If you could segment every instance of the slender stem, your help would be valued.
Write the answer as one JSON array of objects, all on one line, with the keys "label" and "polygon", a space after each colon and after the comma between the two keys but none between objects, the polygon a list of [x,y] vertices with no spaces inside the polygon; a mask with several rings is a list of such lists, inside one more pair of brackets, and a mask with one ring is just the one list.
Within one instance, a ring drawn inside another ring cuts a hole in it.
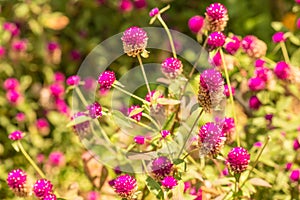
[{"label": "slender stem", "polygon": [[160,127],[157,123],[152,117],[145,113],[142,113],[142,116],[146,117],[148,119],[155,125],[158,130],[162,130],[161,129]]},{"label": "slender stem", "polygon": [[265,142],[264,146],[262,148],[258,154],[253,165],[246,178],[241,185],[240,188],[242,188],[248,179],[250,175],[258,163],[259,159],[261,156],[265,148],[269,142],[271,138],[269,137],[271,136],[267,136]]},{"label": "slender stem", "polygon": [[284,57],[285,62],[290,63],[290,62],[287,50],[286,46],[284,42],[280,42],[280,46],[282,51],[282,53]]},{"label": "slender stem", "polygon": [[[151,92],[149,84],[145,71],[142,61],[141,56],[138,54],[137,56],[139,63],[141,67],[142,72],[146,85],[148,92],[148,94],[151,94]],[[150,101],[151,103],[152,99],[151,95],[149,95],[150,97]]]},{"label": "slender stem", "polygon": [[234,101],[232,91],[230,80],[227,68],[224,57],[223,51],[220,47],[220,53],[223,66],[225,74],[226,80],[228,87],[230,95],[230,100],[232,108],[233,116],[236,128],[235,129],[237,142],[237,146],[240,146],[240,139],[239,134],[237,130],[237,119],[235,109]]},{"label": "slender stem", "polygon": [[178,155],[179,158],[184,149],[188,140],[192,133],[194,128],[198,122],[198,121],[203,113],[204,111],[204,109],[202,109],[198,115],[191,128],[184,143],[184,144],[181,149]]},{"label": "slender stem", "polygon": [[37,172],[41,177],[42,178],[46,178],[46,176],[42,171],[36,164],[32,159],[30,156],[25,150],[21,142],[19,141],[21,140],[17,141],[17,144],[20,150],[24,156],[32,166]]},{"label": "slender stem", "polygon": [[162,18],[160,14],[159,15],[158,13],[157,18],[160,22],[165,30],[168,36],[170,43],[171,48],[173,55],[174,58],[177,58],[176,50],[175,49],[174,42],[172,36],[168,27]]},{"label": "slender stem", "polygon": [[272,60],[266,57],[263,57],[263,60],[267,61],[269,64],[275,64],[277,63]]},{"label": "slender stem", "polygon": [[129,92],[118,86],[114,84],[112,86],[116,89],[134,98],[144,103],[145,104],[149,104],[147,105],[151,104],[147,101]]},{"label": "slender stem", "polygon": [[132,122],[133,122],[145,128],[147,128],[147,129],[152,131],[155,132],[159,131],[160,130],[156,130],[149,126],[141,122],[139,122],[129,117],[127,117],[129,121],[130,120]]},{"label": "slender stem", "polygon": [[238,197],[239,188],[240,174],[236,174],[235,177],[235,182],[234,195],[235,193],[234,198],[235,199],[239,198]]},{"label": "slender stem", "polygon": [[75,87],[75,91],[84,105],[86,108],[88,105],[88,104],[81,91],[78,87]]}]

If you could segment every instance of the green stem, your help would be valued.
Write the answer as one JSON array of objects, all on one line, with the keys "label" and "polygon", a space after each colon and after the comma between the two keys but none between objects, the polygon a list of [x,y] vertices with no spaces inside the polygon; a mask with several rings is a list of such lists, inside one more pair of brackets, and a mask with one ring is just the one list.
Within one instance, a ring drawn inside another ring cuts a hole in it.
[{"label": "green stem", "polygon": [[235,182],[234,195],[234,199],[237,199],[238,197],[239,188],[240,174],[235,174]]},{"label": "green stem", "polygon": [[237,142],[237,146],[240,146],[240,139],[239,134],[237,130],[237,119],[236,115],[234,102],[231,86],[230,80],[227,68],[224,57],[223,51],[220,47],[220,53],[223,66],[225,74],[226,80],[228,87],[230,95],[230,100],[232,108],[233,116],[236,128],[235,129]]},{"label": "green stem", "polygon": [[88,104],[81,91],[78,87],[75,87],[75,91],[84,105],[86,108],[88,105]]},{"label": "green stem", "polygon": [[168,27],[162,18],[160,14],[159,15],[158,13],[157,18],[160,22],[165,30],[169,39],[171,48],[173,55],[174,58],[177,58],[176,50],[175,49],[174,42],[172,36]]},{"label": "green stem", "polygon": [[258,154],[253,165],[246,178],[241,185],[240,188],[242,188],[248,179],[250,175],[258,163],[259,162],[259,158],[260,158],[265,148],[269,142],[271,138],[269,137],[271,136],[267,136],[265,141],[264,145]]},{"label": "green stem", "polygon": [[[149,84],[145,71],[142,61],[141,56],[138,54],[137,56],[139,63],[141,67],[142,72],[146,85],[148,91],[148,95],[149,94],[151,94],[150,86],[149,85]],[[150,96],[150,101],[151,103],[152,99],[151,95]]]},{"label": "green stem", "polygon": [[155,125],[158,130],[162,130],[161,129],[160,127],[157,123],[152,117],[145,113],[142,113],[142,116],[146,117],[148,119]]},{"label": "green stem", "polygon": [[282,51],[282,53],[284,57],[285,62],[290,63],[290,62],[287,50],[286,46],[284,42],[280,42],[280,46]]},{"label": "green stem", "polygon": [[151,104],[147,101],[129,92],[118,86],[114,84],[112,86],[116,89],[134,98],[142,102],[147,105]]},{"label": "green stem", "polygon": [[45,180],[46,176],[42,171],[36,164],[32,159],[30,156],[25,150],[21,142],[20,141],[19,139],[17,142],[17,144],[20,150],[24,156],[32,166],[37,172],[41,177],[42,178],[44,178]]},{"label": "green stem", "polygon": [[183,145],[180,150],[179,154],[178,155],[179,158],[184,149],[188,140],[192,133],[194,128],[198,122],[198,121],[203,113],[204,113],[204,109],[202,109],[198,115],[191,128]]}]

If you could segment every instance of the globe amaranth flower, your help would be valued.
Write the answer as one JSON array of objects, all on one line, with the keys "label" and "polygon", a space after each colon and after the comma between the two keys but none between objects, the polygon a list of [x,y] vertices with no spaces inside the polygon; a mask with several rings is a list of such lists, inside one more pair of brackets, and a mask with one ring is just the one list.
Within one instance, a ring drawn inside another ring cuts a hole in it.
[{"label": "globe amaranth flower", "polygon": [[119,10],[122,12],[129,12],[133,10],[133,3],[129,0],[121,0],[119,4]]},{"label": "globe amaranth flower", "polygon": [[87,195],[87,200],[100,200],[100,194],[98,192],[94,191],[90,191]]},{"label": "globe amaranth flower", "polygon": [[89,111],[89,116],[94,119],[100,117],[102,117],[102,109],[101,105],[97,102],[96,102],[92,103],[93,104],[87,106],[87,110]]},{"label": "globe amaranth flower", "polygon": [[168,176],[164,178],[161,182],[161,183],[163,187],[169,189],[173,189],[176,185],[177,187],[178,183],[176,179],[172,176]]},{"label": "globe amaranth flower", "polygon": [[48,42],[47,47],[48,52],[52,53],[56,50],[60,48],[59,44],[56,42]]},{"label": "globe amaranth flower", "polygon": [[234,137],[235,129],[236,128],[235,125],[234,119],[230,117],[228,119],[226,116],[222,122],[223,123],[222,130],[223,133],[226,138],[226,143],[230,143],[234,141]]},{"label": "globe amaranth flower", "polygon": [[212,32],[208,37],[207,41],[207,45],[208,45],[210,51],[223,46],[225,44],[226,36],[221,32]]},{"label": "globe amaranth flower", "polygon": [[171,79],[174,79],[179,76],[182,72],[182,63],[179,59],[171,57],[164,60],[161,65],[161,69],[164,75]]},{"label": "globe amaranth flower", "polygon": [[228,41],[225,45],[225,48],[226,52],[232,55],[233,55],[237,52],[241,45],[241,41],[240,40],[237,36],[233,35],[232,37],[231,35],[229,42]]},{"label": "globe amaranth flower", "polygon": [[220,3],[213,3],[206,8],[205,19],[206,28],[210,31],[223,31],[225,28],[227,24],[229,18],[228,17],[228,12],[226,7]]},{"label": "globe amaranth flower", "polygon": [[257,77],[258,77],[264,81],[267,82],[272,78],[272,71],[269,69],[265,67],[257,67],[254,72],[256,76]]},{"label": "globe amaranth flower", "polygon": [[1,46],[0,47],[0,58],[3,58],[5,56],[6,52],[6,51],[5,47]]},{"label": "globe amaranth flower", "polygon": [[[142,116],[142,112],[140,112],[138,113],[129,117],[133,118],[131,119],[134,119],[139,122],[141,120]],[[138,105],[132,105],[132,106],[128,108],[128,115],[130,115],[130,113],[134,110],[138,108],[140,108],[140,106]]]},{"label": "globe amaranth flower", "polygon": [[208,122],[202,126],[199,130],[199,135],[198,133],[199,138],[198,142],[200,149],[200,154],[204,155],[208,155],[213,157],[217,156],[223,147],[226,140],[226,138],[222,130],[221,126],[217,123],[212,122]]},{"label": "globe amaranth flower", "polygon": [[192,17],[191,17],[188,22],[188,26],[190,30],[194,33],[197,33],[201,31],[204,26],[205,21],[204,17],[197,15]]},{"label": "globe amaranth flower", "polygon": [[149,12],[149,16],[152,17],[157,16],[155,15],[159,14],[159,10],[156,6],[156,8],[154,8]]},{"label": "globe amaranth flower", "polygon": [[24,40],[16,40],[12,42],[11,46],[12,50],[14,50],[16,52],[23,52],[27,50],[28,43],[27,40],[23,39]]},{"label": "globe amaranth flower", "polygon": [[251,91],[257,91],[265,89],[266,85],[265,86],[265,81],[262,79],[258,77],[253,77],[249,79],[248,82],[248,86]]},{"label": "globe amaranth flower", "polygon": [[299,149],[300,148],[300,144],[298,139],[296,137],[295,141],[294,139],[293,148],[295,151]]},{"label": "globe amaranth flower", "polygon": [[57,98],[62,96],[64,94],[65,90],[63,85],[59,83],[55,83],[51,84],[49,88],[52,95]]},{"label": "globe amaranth flower", "polygon": [[258,110],[260,108],[261,104],[261,103],[257,96],[253,95],[255,96],[251,96],[249,100],[249,107],[254,110]]},{"label": "globe amaranth flower", "polygon": [[143,8],[147,7],[147,3],[146,0],[135,0],[133,1],[135,8],[139,9],[143,9]]},{"label": "globe amaranth flower", "polygon": [[224,98],[224,84],[222,76],[220,72],[215,69],[210,69],[203,71],[203,72],[200,76],[200,80],[198,96],[198,101],[199,103],[205,111],[206,112],[210,113],[212,108],[214,110],[219,108],[221,102]]},{"label": "globe amaranth flower", "polygon": [[296,22],[296,26],[299,30],[300,28],[300,18],[298,18]]},{"label": "globe amaranth flower", "polygon": [[300,170],[298,169],[294,170],[293,170],[290,175],[290,180],[293,182],[298,182],[300,178]]},{"label": "globe amaranth flower", "polygon": [[250,161],[250,155],[247,150],[242,147],[234,147],[236,148],[232,148],[230,152],[228,154],[227,161],[229,165],[231,170],[235,173],[241,173],[246,170]]},{"label": "globe amaranth flower", "polygon": [[92,136],[90,124],[89,120],[81,122],[80,118],[84,117],[88,117],[89,116],[85,113],[81,112],[77,112],[70,118],[77,124],[73,126],[73,128],[75,132],[80,138],[84,138]]},{"label": "globe amaranth flower", "polygon": [[64,165],[65,161],[65,157],[63,153],[59,151],[53,151],[55,152],[51,152],[48,159],[50,165],[53,166],[60,166]]},{"label": "globe amaranth flower", "polygon": [[266,55],[267,47],[267,45],[263,41],[252,35],[249,35],[244,37],[241,43],[244,51],[249,57],[257,59],[262,57]]},{"label": "globe amaranth flower", "polygon": [[114,181],[113,186],[114,190],[120,197],[125,198],[130,198],[133,196],[137,189],[137,184],[136,179],[127,174],[117,177]]},{"label": "globe amaranth flower", "polygon": [[8,173],[7,182],[8,186],[12,189],[15,194],[16,195],[20,197],[27,197],[30,193],[30,188],[27,184],[27,177],[26,172],[20,169],[14,169]]},{"label": "globe amaranth flower", "polygon": [[145,142],[145,137],[140,135],[136,136],[134,138],[135,143],[138,144],[143,145]]},{"label": "globe amaranth flower", "polygon": [[22,98],[22,94],[18,91],[14,90],[9,90],[8,92],[7,90],[6,97],[7,101],[12,104],[15,105],[16,105],[20,102]]},{"label": "globe amaranth flower", "polygon": [[169,130],[162,130],[161,132],[161,136],[164,138],[168,137],[167,136],[171,134]]},{"label": "globe amaranth flower", "polygon": [[46,194],[48,195],[44,196],[42,200],[57,200],[57,198],[55,194]]},{"label": "globe amaranth flower", "polygon": [[153,176],[156,180],[161,180],[166,177],[170,175],[173,169],[173,165],[171,161],[171,160],[164,156],[160,156],[160,157],[154,159],[151,163],[151,172]]},{"label": "globe amaranth flower", "polygon": [[[228,85],[226,85],[228,84],[224,85],[224,93],[226,97],[230,97],[230,93]],[[231,91],[233,96],[235,95],[235,89],[232,85],[231,87]]]},{"label": "globe amaranth flower", "polygon": [[11,140],[16,141],[17,140],[21,140],[24,136],[25,135],[22,131],[18,130],[15,131],[9,134],[8,138]]},{"label": "globe amaranth flower", "polygon": [[285,42],[286,40],[286,39],[283,32],[276,32],[274,35],[273,33],[272,40],[274,43]]},{"label": "globe amaranth flower", "polygon": [[14,23],[10,22],[4,22],[3,25],[3,29],[6,31],[10,32],[11,36],[16,36],[20,34],[20,30],[18,26]]},{"label": "globe amaranth flower", "polygon": [[254,65],[255,65],[256,68],[264,67],[265,63],[266,63],[265,60],[259,58],[259,59],[256,60]]},{"label": "globe amaranth flower", "polygon": [[80,81],[80,77],[78,75],[74,75],[69,77],[68,77],[66,81],[67,85],[72,86],[74,85],[75,86],[79,85]]},{"label": "globe amaranth flower", "polygon": [[290,77],[291,73],[291,69],[289,65],[285,62],[283,61],[281,61],[277,63],[274,69],[274,72],[277,77],[282,80],[286,80]]},{"label": "globe amaranth flower", "polygon": [[3,88],[6,90],[17,90],[19,86],[19,81],[17,79],[13,78],[8,78],[4,81]]},{"label": "globe amaranth flower", "polygon": [[212,59],[209,59],[210,64],[217,67],[222,67],[222,60],[221,56],[220,51],[218,51],[213,55]]},{"label": "globe amaranth flower", "polygon": [[125,53],[129,56],[135,57],[139,54],[145,51],[147,45],[148,37],[146,31],[145,32],[142,28],[136,27],[130,27],[124,31],[123,35],[121,38],[121,39],[123,42],[123,49]]},{"label": "globe amaranth flower", "polygon": [[112,71],[107,71],[109,70],[105,71],[99,75],[98,80],[99,85],[100,83],[100,90],[109,90],[112,86],[112,85],[115,81],[116,80],[115,73]]},{"label": "globe amaranth flower", "polygon": [[33,187],[33,191],[36,196],[36,197],[41,198],[43,198],[47,196],[48,195],[53,193],[53,186],[51,182],[49,180],[45,179],[40,179],[36,181]]}]

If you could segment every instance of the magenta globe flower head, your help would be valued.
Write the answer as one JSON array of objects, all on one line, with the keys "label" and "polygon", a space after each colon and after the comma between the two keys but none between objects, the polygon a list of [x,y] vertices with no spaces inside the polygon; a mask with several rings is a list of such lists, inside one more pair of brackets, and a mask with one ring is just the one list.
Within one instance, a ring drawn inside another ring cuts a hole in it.
[{"label": "magenta globe flower head", "polygon": [[251,91],[257,91],[265,89],[265,81],[258,77],[252,77],[254,78],[250,78],[248,81],[248,86]]},{"label": "magenta globe flower head", "polygon": [[176,179],[172,176],[168,176],[164,178],[161,182],[162,186],[167,189],[173,189],[174,187],[178,185],[178,183]]},{"label": "magenta globe flower head", "polygon": [[7,101],[13,105],[17,105],[20,101],[22,97],[22,95],[17,91],[13,90],[9,90],[8,92],[7,90],[6,97]]},{"label": "magenta globe flower head", "polygon": [[66,81],[67,85],[71,86],[75,86],[79,85],[80,81],[80,77],[78,75],[75,75],[68,77]]},{"label": "magenta globe flower head", "polygon": [[254,110],[258,110],[262,104],[261,103],[257,96],[253,95],[255,96],[251,96],[249,100],[249,107]]},{"label": "magenta globe flower head", "polygon": [[212,122],[208,122],[202,126],[201,127],[198,134],[199,138],[198,142],[200,149],[200,154],[203,155],[208,155],[213,157],[217,156],[223,147],[226,140],[226,138],[219,124]]},{"label": "magenta globe flower head", "polygon": [[59,44],[56,42],[48,42],[47,47],[48,52],[52,53],[56,50],[60,48]]},{"label": "magenta globe flower head", "polygon": [[298,140],[299,139],[295,139],[293,144],[293,148],[295,151],[299,149],[300,148],[300,144]]},{"label": "magenta globe flower head", "polygon": [[134,138],[135,143],[138,144],[142,145],[145,144],[145,137],[140,135],[136,136]]},{"label": "magenta globe flower head", "polygon": [[17,90],[19,86],[19,81],[15,78],[7,78],[4,82],[3,86],[5,90]]},{"label": "magenta globe flower head", "polygon": [[266,82],[270,80],[272,78],[272,74],[271,70],[265,67],[259,67],[257,68],[256,68],[254,73],[256,74],[256,77],[258,77],[264,81]]},{"label": "magenta globe flower head", "polygon": [[55,152],[51,152],[48,159],[50,165],[53,166],[60,166],[64,165],[65,161],[65,157],[63,153],[59,151],[53,151]]},{"label": "magenta globe flower head", "polygon": [[[130,117],[138,122],[141,120],[142,116],[142,112],[140,112],[136,114],[131,116]],[[134,110],[138,108],[140,108],[140,106],[138,105],[132,105],[132,106],[128,108],[128,115],[130,115],[130,113]]]},{"label": "magenta globe flower head", "polygon": [[267,47],[266,43],[256,37],[252,35],[248,35],[244,37],[241,43],[243,49],[246,54],[251,58],[257,59],[262,57],[266,55]]},{"label": "magenta globe flower head", "polygon": [[300,170],[298,169],[294,170],[293,170],[290,175],[290,180],[293,182],[298,182],[300,177]]},{"label": "magenta globe flower head", "polygon": [[300,0],[296,0],[294,1],[298,4],[300,4]]},{"label": "magenta globe flower head", "polygon": [[100,200],[100,196],[98,192],[94,191],[90,191],[87,195],[87,200]]},{"label": "magenta globe flower head", "polygon": [[16,189],[21,188],[26,184],[27,177],[26,172],[20,169],[17,169],[13,170],[8,173],[7,182],[8,186],[12,189]]},{"label": "magenta globe flower head", "polygon": [[23,39],[24,40],[17,40],[13,41],[11,45],[12,45],[12,50],[16,51],[17,52],[23,52],[27,50],[27,42],[28,44],[27,40]]},{"label": "magenta globe flower head", "polygon": [[51,84],[49,88],[51,93],[54,97],[60,97],[64,94],[65,90],[64,86],[62,84],[58,83],[54,83],[52,84]]},{"label": "magenta globe flower head", "polygon": [[136,179],[127,174],[117,177],[114,181],[114,185],[113,186],[114,190],[120,197],[129,199],[133,196],[137,189],[137,183]]},{"label": "magenta globe flower head", "polygon": [[100,74],[99,79],[98,77],[98,82],[100,85],[100,90],[105,91],[105,90],[109,90],[112,86],[116,79],[115,74],[113,71],[109,71],[107,70]]},{"label": "magenta globe flower head", "polygon": [[209,60],[210,64],[217,67],[221,67],[222,65],[222,61],[220,51],[216,51],[218,52],[212,57],[212,60]]},{"label": "magenta globe flower head", "polygon": [[159,12],[160,12],[158,8],[156,8],[158,7],[154,8],[149,12],[149,16],[152,17],[157,16],[155,15],[159,14]]},{"label": "magenta globe flower head", "polygon": [[55,104],[57,111],[63,114],[67,114],[65,115],[69,116],[70,110],[67,104],[64,99],[56,98],[55,100]]},{"label": "magenta globe flower head", "polygon": [[[230,93],[228,85],[224,85],[224,93],[226,97],[230,97]],[[234,97],[235,93],[235,89],[232,85],[231,87],[232,94]]]},{"label": "magenta globe flower head", "polygon": [[125,53],[129,56],[135,57],[139,54],[147,50],[146,49],[146,48],[148,40],[147,32],[144,29],[134,26],[135,27],[131,27],[125,30],[121,39],[123,43],[123,49]]},{"label": "magenta globe flower head", "polygon": [[24,137],[25,134],[21,131],[19,130],[17,130],[9,134],[8,138],[11,140],[15,141],[20,140]]},{"label": "magenta globe flower head", "polygon": [[226,167],[223,171],[222,169],[222,173],[224,176],[228,176],[229,174],[228,168]]},{"label": "magenta globe flower head", "polygon": [[172,79],[174,79],[179,76],[182,72],[182,63],[179,59],[171,57],[164,60],[161,65],[161,69],[164,75],[169,78]]},{"label": "magenta globe flower head", "polygon": [[17,113],[15,117],[18,122],[24,122],[26,118],[26,115],[24,113],[20,112],[18,113]]},{"label": "magenta globe flower head", "polygon": [[225,44],[225,48],[226,52],[232,55],[233,55],[237,52],[241,45],[241,43],[240,39],[236,36],[235,35],[231,37],[230,36],[230,41]]},{"label": "magenta globe flower head", "polygon": [[84,83],[83,88],[88,91],[93,91],[95,88],[96,84],[96,80],[94,78],[90,77],[87,77],[84,79]]},{"label": "magenta globe flower head", "polygon": [[266,64],[265,60],[259,58],[259,60],[258,58],[255,62],[255,67],[257,68],[264,67],[265,62]]},{"label": "magenta globe flower head", "polygon": [[133,7],[133,3],[129,0],[120,0],[119,5],[119,9],[120,11],[125,13],[128,12],[132,11]]},{"label": "magenta globe flower head", "polygon": [[171,134],[169,130],[162,130],[161,133],[162,138],[166,138],[167,136]]},{"label": "magenta globe flower head", "polygon": [[57,198],[55,194],[48,194],[44,196],[42,200],[57,200]]},{"label": "magenta globe flower head", "polygon": [[164,156],[160,156],[160,157],[154,159],[151,163],[151,172],[155,179],[160,180],[161,180],[167,176],[169,176],[171,173],[173,169],[173,165],[171,161],[171,160]]},{"label": "magenta globe flower head", "polygon": [[33,191],[36,196],[36,197],[40,198],[44,198],[46,195],[54,193],[53,192],[53,186],[51,182],[49,180],[45,179],[40,179],[36,181],[33,187]]},{"label": "magenta globe flower head", "polygon": [[48,120],[44,118],[39,118],[38,120],[37,118],[36,125],[36,126],[40,134],[41,133],[43,135],[48,135],[50,131],[50,126]]},{"label": "magenta globe flower head", "polygon": [[228,17],[228,13],[227,9],[223,4],[219,3],[214,3],[212,4],[206,8],[205,18],[207,26],[207,29],[210,31],[223,31],[225,28],[227,24],[229,18]]},{"label": "magenta globe flower head", "polygon": [[56,82],[63,83],[65,80],[65,75],[63,73],[59,72],[55,72],[54,77],[54,81]]},{"label": "magenta globe flower head", "polygon": [[89,111],[89,116],[94,119],[100,117],[102,117],[102,108],[100,104],[97,102],[92,103],[91,105],[87,106],[87,110]]},{"label": "magenta globe flower head", "polygon": [[208,37],[207,42],[208,47],[209,45],[209,50],[211,51],[217,48],[221,47],[225,44],[226,36],[221,32],[212,32]]},{"label": "magenta globe flower head", "polygon": [[296,22],[296,26],[299,30],[300,28],[300,18],[298,18]]},{"label": "magenta globe flower head", "polygon": [[134,0],[133,4],[134,3],[135,8],[140,9],[146,8],[147,7],[147,3],[146,0]]},{"label": "magenta globe flower head", "polygon": [[282,61],[281,61],[277,63],[274,69],[274,72],[277,77],[282,80],[287,80],[290,76],[291,72],[291,68],[290,67],[286,62]]},{"label": "magenta globe flower head", "polygon": [[273,33],[272,40],[274,43],[285,42],[286,40],[285,35],[284,37],[284,32],[276,32],[274,35]]},{"label": "magenta globe flower head", "polygon": [[4,57],[6,53],[6,49],[2,46],[0,46],[0,58],[3,58]]},{"label": "magenta globe flower head", "polygon": [[228,154],[227,161],[229,165],[231,170],[235,173],[237,174],[241,173],[246,170],[250,161],[250,155],[247,150],[242,147],[235,147],[231,149],[231,150]]},{"label": "magenta globe flower head", "polygon": [[190,30],[194,33],[197,33],[201,31],[204,26],[205,21],[204,17],[197,15],[192,17],[191,17],[188,22],[188,26]]},{"label": "magenta globe flower head", "polygon": [[286,162],[285,170],[288,171],[290,170],[293,164],[294,163],[289,162],[287,164]]},{"label": "magenta globe flower head", "polygon": [[70,58],[74,61],[80,60],[81,58],[81,54],[78,50],[74,49],[76,50],[72,50],[70,53]]},{"label": "magenta globe flower head", "polygon": [[16,24],[11,22],[4,22],[3,25],[3,29],[9,32],[10,32],[11,36],[16,36],[20,34],[20,30]]}]

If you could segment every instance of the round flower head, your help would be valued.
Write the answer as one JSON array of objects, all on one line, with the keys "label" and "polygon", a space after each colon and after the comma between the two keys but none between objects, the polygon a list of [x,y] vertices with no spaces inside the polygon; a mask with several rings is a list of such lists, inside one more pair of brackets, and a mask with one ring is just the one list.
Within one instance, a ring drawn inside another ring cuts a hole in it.
[{"label": "round flower head", "polygon": [[272,76],[272,74],[271,70],[265,67],[258,67],[254,70],[256,71],[253,73],[257,74],[255,75],[264,81],[266,82],[270,80]]},{"label": "round flower head", "polygon": [[192,17],[191,17],[188,22],[188,26],[190,30],[194,33],[198,33],[203,28],[204,24],[204,18],[201,16],[197,15]]},{"label": "round flower head", "polygon": [[8,92],[7,90],[6,97],[7,101],[12,104],[15,105],[19,103],[21,99],[22,95],[17,91],[13,90],[9,90]]},{"label": "round flower head", "polygon": [[63,153],[58,151],[54,152],[52,152],[49,156],[49,161],[50,165],[55,166],[60,166],[64,164],[65,162],[65,157]]},{"label": "round flower head", "polygon": [[241,46],[241,42],[239,38],[238,37],[234,35],[235,36],[230,37],[231,40],[227,43],[226,42],[225,49],[229,54],[234,55],[240,47]]},{"label": "round flower head", "polygon": [[207,43],[209,47],[209,50],[213,50],[219,47],[221,47],[225,44],[226,36],[221,32],[213,32],[208,36]]},{"label": "round flower head", "polygon": [[291,72],[291,68],[290,67],[286,62],[282,61],[281,61],[277,63],[274,69],[274,72],[276,76],[280,79],[285,80],[289,78]]},{"label": "round flower head", "polygon": [[283,32],[276,32],[272,37],[272,41],[275,43],[284,42],[286,41],[286,39]]},{"label": "round flower head", "polygon": [[294,163],[289,162],[287,164],[286,162],[285,169],[287,171],[289,171],[291,168],[293,164]]},{"label": "round flower head", "polygon": [[233,118],[229,118],[225,117],[223,121],[222,131],[223,133],[226,137],[226,143],[230,143],[233,142],[234,138],[235,126],[234,120]]},{"label": "round flower head", "polygon": [[17,52],[23,52],[27,50],[27,40],[23,39],[25,40],[17,40],[12,42],[12,49]]},{"label": "round flower head", "polygon": [[254,110],[258,110],[260,108],[261,104],[261,103],[257,96],[251,96],[249,100],[249,107]]},{"label": "round flower head", "polygon": [[[224,93],[226,97],[230,97],[230,93],[228,85],[224,85]],[[234,97],[235,91],[235,89],[232,85],[231,87],[232,94]]]},{"label": "round flower head", "polygon": [[253,77],[255,78],[250,78],[248,81],[248,86],[251,91],[257,91],[265,89],[265,81],[258,77]]},{"label": "round flower head", "polygon": [[41,179],[37,180],[33,187],[33,191],[38,198],[44,198],[46,195],[51,194],[53,193],[53,189],[52,191],[53,186],[49,180],[44,179]]},{"label": "round flower head", "polygon": [[68,78],[66,81],[67,85],[71,85],[69,86],[75,85],[75,86],[79,84],[80,80],[80,77],[78,75],[74,75],[69,77]]},{"label": "round flower head", "polygon": [[224,145],[226,138],[223,133],[221,127],[217,123],[209,122],[208,122],[200,128],[198,136],[199,136],[199,141],[198,141],[200,148],[200,154],[205,155],[213,156],[213,157],[217,156],[219,152],[220,152]]},{"label": "round flower head", "polygon": [[101,105],[97,102],[94,102],[94,103],[88,106],[87,105],[87,109],[89,112],[89,116],[94,119],[102,116],[102,109]]},{"label": "round flower head", "polygon": [[171,57],[166,59],[162,62],[161,67],[163,74],[165,74],[168,78],[173,79],[175,78],[182,73],[182,64],[180,60],[176,58]]},{"label": "round flower head", "polygon": [[3,58],[4,57],[6,53],[6,49],[2,46],[0,46],[0,58]]},{"label": "round flower head", "polygon": [[[138,113],[129,117],[133,118],[131,119],[134,119],[139,122],[141,120],[142,116],[142,112],[140,112]],[[128,115],[130,115],[130,113],[134,110],[138,108],[140,108],[140,106],[138,105],[132,105],[132,106],[128,108]]]},{"label": "round flower head", "polygon": [[131,198],[136,191],[137,189],[137,184],[136,179],[132,177],[127,174],[123,175],[122,175],[116,178],[114,181],[113,187],[115,192],[121,197],[124,198]]},{"label": "round flower head", "polygon": [[54,97],[59,97],[63,95],[64,93],[64,86],[62,84],[58,83],[54,83],[52,84],[51,84],[49,88],[51,93]]},{"label": "round flower head", "polygon": [[170,135],[170,131],[168,130],[162,130],[161,133],[162,137],[165,138],[169,135]]},{"label": "round flower head", "polygon": [[158,8],[154,8],[149,12],[149,16],[152,17],[157,16],[155,15],[159,14],[159,9]]},{"label": "round flower head", "polygon": [[48,195],[44,196],[42,200],[56,200],[57,198],[55,194],[46,194]]},{"label": "round flower head", "polygon": [[176,185],[177,187],[178,183],[177,180],[173,177],[172,176],[168,176],[164,178],[161,182],[161,183],[163,187],[169,189],[173,189]]},{"label": "round flower head", "polygon": [[260,40],[256,37],[252,35],[247,35],[249,36],[244,37],[241,44],[244,51],[249,57],[257,59],[258,58],[260,58],[266,55],[267,47],[267,45],[261,40]]},{"label": "round flower head", "polygon": [[79,118],[83,117],[87,117],[88,115],[82,112],[77,112],[71,117],[71,121],[72,120],[76,123],[77,121],[81,123],[77,123],[77,124],[73,126],[73,128],[76,134],[81,138],[90,137],[91,135],[90,122],[88,121],[80,122]]},{"label": "round flower head", "polygon": [[47,50],[51,53],[52,53],[57,49],[59,49],[59,44],[55,42],[49,42],[47,45]]},{"label": "round flower head", "polygon": [[265,60],[261,59],[257,59],[255,62],[255,67],[257,68],[264,67],[265,62],[266,64]]},{"label": "round flower head", "polygon": [[300,4],[300,0],[296,0],[294,1],[298,4]]},{"label": "round flower head", "polygon": [[139,9],[143,9],[143,8],[147,7],[147,3],[146,0],[134,0],[134,3],[133,1],[135,8]]},{"label": "round flower head", "polygon": [[145,51],[147,45],[148,37],[146,31],[145,32],[142,28],[136,27],[131,27],[125,30],[121,39],[123,42],[123,48],[125,53],[129,56],[136,57],[136,56],[144,51]]},{"label": "round flower head", "polygon": [[24,133],[18,130],[15,131],[9,134],[8,138],[11,140],[16,141],[16,140],[20,140],[24,137]]},{"label": "round flower head", "polygon": [[19,81],[17,79],[13,78],[7,78],[4,82],[3,86],[5,90],[17,90],[17,89],[19,86]]},{"label": "round flower head", "polygon": [[227,162],[229,163],[230,167],[231,170],[235,173],[240,173],[246,170],[250,161],[250,155],[247,150],[241,147],[236,147],[232,149],[231,150],[228,154]]},{"label": "round flower head", "polygon": [[172,171],[173,167],[173,165],[169,159],[166,157],[162,156],[157,158],[156,158],[152,161],[151,166],[151,171],[153,175],[157,180],[161,180],[165,177],[169,175]]},{"label": "round flower head", "polygon": [[135,136],[134,139],[135,143],[138,144],[143,145],[145,142],[145,137],[143,136],[137,135],[139,136]]},{"label": "round flower head", "polygon": [[103,71],[105,72],[101,73],[98,79],[98,83],[100,84],[100,90],[107,90],[111,88],[112,86],[112,85],[116,79],[115,74],[113,71]]},{"label": "round flower head", "polygon": [[290,175],[290,180],[294,182],[295,182],[299,181],[300,177],[300,171],[298,168],[297,170],[293,170]]},{"label": "round flower head", "polygon": [[209,6],[206,9],[205,17],[207,29],[211,31],[223,31],[225,28],[227,24],[229,18],[228,17],[228,12],[225,6],[220,3],[214,3]]},{"label": "round flower head", "polygon": [[293,144],[293,148],[295,151],[299,149],[300,148],[300,144],[298,140],[299,139],[295,139]]},{"label": "round flower head", "polygon": [[30,192],[30,188],[26,183],[27,179],[27,175],[26,174],[23,170],[19,169],[14,169],[16,170],[13,170],[8,173],[7,182],[8,186],[12,189],[16,196],[22,197],[26,197],[29,196]]},{"label": "round flower head", "polygon": [[205,111],[206,112],[210,113],[211,109],[215,109],[219,107],[224,97],[224,84],[222,76],[220,72],[215,69],[210,69],[203,71],[203,72],[200,76],[200,80],[198,97],[198,101]]},{"label": "round flower head", "polygon": [[121,12],[128,12],[132,11],[133,7],[133,5],[131,1],[129,0],[121,0],[119,4],[119,8]]}]

